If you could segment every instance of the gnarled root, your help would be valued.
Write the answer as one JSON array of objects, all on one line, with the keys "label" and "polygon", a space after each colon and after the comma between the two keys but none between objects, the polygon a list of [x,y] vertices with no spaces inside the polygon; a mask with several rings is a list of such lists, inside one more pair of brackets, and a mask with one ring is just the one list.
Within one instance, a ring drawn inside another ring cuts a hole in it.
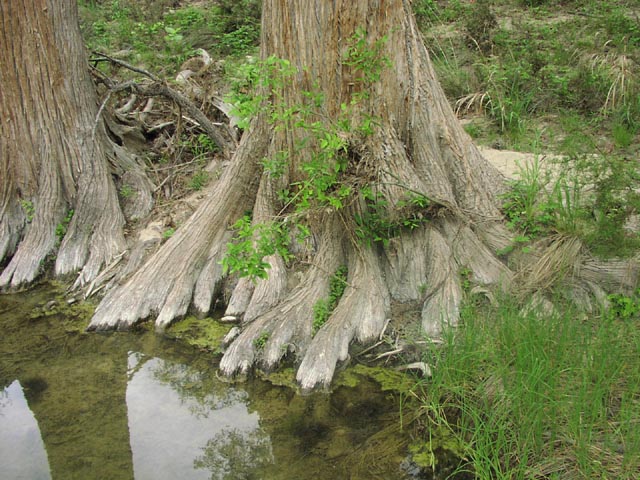
[{"label": "gnarled root", "polygon": [[97,309],[89,326],[89,330],[103,330],[117,328],[125,329],[152,315],[157,315],[156,326],[161,331],[172,321],[184,315],[192,303],[198,312],[208,312],[215,292],[223,276],[220,264],[225,252],[226,244],[231,238],[230,226],[249,208],[256,193],[258,171],[254,162],[262,156],[265,146],[263,141],[250,141],[251,137],[264,139],[264,131],[255,128],[242,144],[232,162],[226,170],[212,194],[175,234],[127,281],[107,294]]},{"label": "gnarled root", "polygon": [[288,296],[273,308],[252,320],[240,335],[229,347],[221,360],[220,369],[228,375],[238,372],[246,373],[255,363],[261,363],[268,368],[274,367],[287,352],[305,352],[312,335],[313,325],[313,308],[316,303],[328,296],[330,278],[343,260],[342,239],[335,227],[337,222],[330,222],[319,241],[319,249],[313,265],[309,268],[300,284],[293,288]]},{"label": "gnarled root", "polygon": [[303,390],[311,389],[318,385],[328,386],[332,380],[337,362],[347,360],[349,344],[354,338],[361,342],[369,341],[379,336],[390,313],[391,296],[385,282],[379,260],[371,248],[354,249],[349,256],[348,267],[349,271],[348,284],[340,301],[325,325],[317,332],[305,354],[297,373],[296,378]]}]

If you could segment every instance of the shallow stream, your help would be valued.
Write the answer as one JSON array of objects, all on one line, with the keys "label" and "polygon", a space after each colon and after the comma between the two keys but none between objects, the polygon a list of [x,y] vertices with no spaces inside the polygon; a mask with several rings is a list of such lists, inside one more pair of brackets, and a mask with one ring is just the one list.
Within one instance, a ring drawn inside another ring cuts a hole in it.
[{"label": "shallow stream", "polygon": [[82,322],[69,314],[42,315],[40,308],[51,299],[51,291],[40,291],[0,297],[0,479],[105,479],[170,480],[181,479],[407,479],[400,466],[407,455],[408,434],[400,429],[399,396],[383,392],[376,382],[363,376],[356,387],[339,387],[330,394],[298,395],[291,389],[255,379],[238,385],[219,380],[216,359],[209,354],[151,332],[99,334],[82,332]]}]

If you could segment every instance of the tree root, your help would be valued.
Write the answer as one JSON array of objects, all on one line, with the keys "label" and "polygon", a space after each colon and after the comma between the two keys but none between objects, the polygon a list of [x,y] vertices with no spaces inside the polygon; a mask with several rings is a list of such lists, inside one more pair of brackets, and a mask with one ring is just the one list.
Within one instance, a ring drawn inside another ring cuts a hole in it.
[{"label": "tree root", "polygon": [[360,342],[367,342],[379,336],[390,313],[391,298],[377,257],[371,248],[353,250],[348,263],[349,273],[346,289],[340,301],[325,325],[321,327],[311,342],[297,371],[296,379],[303,390],[308,390],[320,385],[327,387],[331,382],[337,363],[348,358],[349,343],[355,338]]},{"label": "tree root", "polygon": [[[58,173],[50,162],[46,162],[42,167],[39,181],[40,189],[39,194],[33,201],[28,203],[28,208],[33,211],[26,214],[28,223],[25,228],[23,237],[9,263],[4,269],[0,277],[0,288],[17,288],[25,284],[32,282],[39,273],[46,258],[54,249],[56,244],[56,227],[63,219],[65,212],[65,203],[63,199],[62,185]],[[5,216],[3,223],[10,220]]]},{"label": "tree root", "polygon": [[184,316],[192,302],[198,312],[209,312],[213,296],[223,276],[220,263],[225,252],[226,244],[231,238],[231,233],[228,229],[250,206],[257,189],[257,178],[260,172],[255,163],[263,154],[266,147],[264,130],[256,128],[246,138],[237,153],[237,160],[226,169],[211,195],[205,202],[165,244],[134,274],[123,284],[109,292],[98,307],[89,326],[89,330],[103,330],[117,328],[125,329],[152,315],[156,315],[156,328],[162,330],[175,319]]}]

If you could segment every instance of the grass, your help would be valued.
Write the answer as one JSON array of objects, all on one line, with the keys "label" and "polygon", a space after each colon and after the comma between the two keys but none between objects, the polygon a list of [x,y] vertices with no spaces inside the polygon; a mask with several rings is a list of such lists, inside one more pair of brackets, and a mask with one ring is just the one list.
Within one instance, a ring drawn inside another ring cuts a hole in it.
[{"label": "grass", "polygon": [[89,49],[111,52],[118,52],[120,57],[136,65],[167,76],[175,75],[184,61],[195,54],[196,49],[203,48],[215,57],[238,56],[253,52],[256,48],[259,37],[260,0],[244,0],[240,1],[222,0],[214,2],[190,4],[186,1],[181,7],[173,8],[173,2],[166,0],[155,1],[111,0],[100,2],[81,0],[79,4],[82,32]]},{"label": "grass", "polygon": [[464,328],[447,331],[443,344],[431,347],[428,360],[433,367],[433,377],[418,386],[415,392],[422,401],[422,408],[431,427],[448,428],[457,439],[466,446],[465,455],[467,462],[459,471],[469,471],[479,479],[581,478],[586,479],[606,478],[627,479],[638,478],[640,471],[640,333],[637,303],[633,315],[617,315],[616,310],[586,317],[567,306],[557,315],[524,314],[509,299],[504,299],[497,308],[476,301],[464,309]]},{"label": "grass", "polygon": [[616,149],[630,153],[638,151],[638,141],[631,138],[640,132],[640,70],[637,53],[640,42],[640,26],[637,9],[622,1],[596,2],[585,0],[561,1],[535,1],[480,0],[472,2],[421,0],[413,3],[437,72],[445,91],[459,112],[476,120],[483,116],[491,121],[492,129],[477,137],[479,141],[519,149],[531,147],[533,138],[541,131],[555,133],[545,138],[549,150],[559,152],[564,136],[563,117],[580,115],[583,133],[594,135],[602,149]]},{"label": "grass", "polygon": [[[442,85],[459,116],[468,118],[465,128],[477,142],[495,147],[564,155],[549,173],[539,162],[523,166],[504,201],[505,212],[517,238],[525,239],[557,233],[577,237],[595,254],[606,257],[637,253],[638,236],[625,230],[625,221],[638,210],[638,175],[637,154],[640,149],[640,80],[638,7],[622,1],[598,2],[587,0],[478,0],[474,2],[415,0],[414,7]],[[415,390],[429,432],[446,428],[465,448],[462,470],[479,479],[634,479],[640,477],[640,322],[637,297],[610,296],[611,310],[586,315],[561,302],[556,315],[523,314],[514,300],[505,298],[495,307],[473,298],[463,308],[463,328],[446,332],[443,345],[431,345],[426,361],[433,367],[433,377],[420,383]]]}]

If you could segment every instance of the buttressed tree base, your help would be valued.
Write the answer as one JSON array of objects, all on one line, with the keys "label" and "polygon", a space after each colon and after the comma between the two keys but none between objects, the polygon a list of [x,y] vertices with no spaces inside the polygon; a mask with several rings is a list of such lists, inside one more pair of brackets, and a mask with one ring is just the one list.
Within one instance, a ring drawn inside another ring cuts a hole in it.
[{"label": "buttressed tree base", "polygon": [[[109,292],[97,309],[90,329],[126,328],[147,317],[156,316],[156,327],[163,328],[192,308],[201,314],[209,311],[229,270],[252,271],[225,257],[237,220],[250,211],[252,226],[281,224],[310,234],[301,244],[292,238],[288,256],[279,249],[265,249],[266,274],[241,278],[236,285],[227,306],[227,314],[242,318],[242,332],[226,350],[220,365],[224,373],[246,372],[255,365],[272,368],[287,354],[294,354],[300,361],[296,378],[304,389],[330,384],[337,362],[347,359],[349,344],[355,339],[363,343],[379,336],[394,302],[422,301],[422,325],[427,335],[436,335],[444,323],[456,323],[462,294],[458,271],[462,265],[471,270],[477,282],[488,284],[508,280],[511,274],[493,253],[509,244],[496,194],[502,190],[503,178],[482,156],[460,126],[439,85],[412,14],[409,0],[339,2],[266,0],[263,4],[261,56],[271,78],[260,86],[263,100],[230,163],[208,199],[150,260],[123,285]],[[330,295],[330,280],[341,265],[347,268],[346,288],[324,323],[314,325],[314,308]],[[273,159],[283,159],[279,168],[273,167]]]}]

